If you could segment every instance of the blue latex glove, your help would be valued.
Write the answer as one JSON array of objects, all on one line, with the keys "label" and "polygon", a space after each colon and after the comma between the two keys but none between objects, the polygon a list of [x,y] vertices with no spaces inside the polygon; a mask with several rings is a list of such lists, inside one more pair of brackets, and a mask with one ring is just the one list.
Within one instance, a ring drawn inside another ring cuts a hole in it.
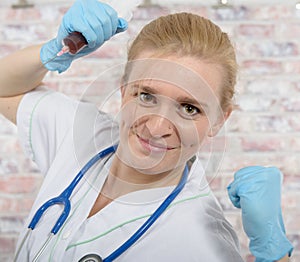
[{"label": "blue latex glove", "polygon": [[[108,5],[95,0],[77,0],[64,16],[58,31],[57,37],[43,45],[41,49],[40,56],[42,62],[48,70],[53,71],[63,72],[68,69],[73,60],[80,57],[88,54],[94,51],[102,45],[107,40],[117,33],[127,30],[128,23],[123,19],[118,17],[116,11]],[[53,59],[63,46],[62,41],[68,34],[75,31],[80,32],[84,36],[88,43],[88,45],[75,55],[68,54],[64,54],[61,56]]]},{"label": "blue latex glove", "polygon": [[291,254],[293,248],[286,236],[282,217],[281,206],[281,195],[282,173],[275,167],[250,166],[242,169],[235,173],[233,182],[227,187],[230,199],[234,206],[242,209],[242,216],[243,226],[246,233],[250,240],[249,248],[251,252],[256,258],[256,262],[268,262],[277,260],[283,257],[288,253]]}]

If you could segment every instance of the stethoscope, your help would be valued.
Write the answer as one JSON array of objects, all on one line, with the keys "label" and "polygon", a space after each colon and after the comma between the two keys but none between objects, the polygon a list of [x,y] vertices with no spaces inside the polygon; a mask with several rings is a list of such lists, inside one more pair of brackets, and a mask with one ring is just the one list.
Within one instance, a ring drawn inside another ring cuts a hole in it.
[{"label": "stethoscope", "polygon": [[[114,145],[103,150],[98,153],[88,161],[86,165],[82,168],[73,180],[63,192],[58,196],[47,201],[37,210],[30,223],[27,232],[22,240],[15,257],[14,261],[16,261],[23,246],[31,231],[33,231],[45,211],[50,207],[57,204],[65,206],[64,207],[63,211],[53,227],[50,235],[43,245],[37,253],[33,260],[35,262],[39,259],[45,249],[52,238],[58,232],[65,222],[70,212],[71,207],[70,198],[72,193],[85,174],[98,160],[102,159],[115,151],[118,145]],[[182,176],[178,184],[175,188],[166,198],[163,202],[147,220],[134,234],[119,247],[109,255],[103,259],[97,254],[90,254],[86,255],[79,260],[79,262],[108,262],[112,261],[118,257],[134,244],[151,226],[166,209],[181,191],[186,183],[188,175],[188,167],[186,165]]]}]

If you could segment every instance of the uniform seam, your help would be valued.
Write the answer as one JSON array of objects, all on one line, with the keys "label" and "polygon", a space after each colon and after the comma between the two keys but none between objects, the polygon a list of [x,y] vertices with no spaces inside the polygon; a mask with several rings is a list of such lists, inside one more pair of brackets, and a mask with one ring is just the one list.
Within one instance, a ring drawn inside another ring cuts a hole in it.
[{"label": "uniform seam", "polygon": [[31,112],[29,122],[29,143],[30,149],[32,153],[32,160],[35,161],[35,153],[33,149],[32,136],[32,130],[33,120],[33,116],[36,110],[38,105],[40,104],[41,100],[45,98],[47,96],[53,93],[47,93],[45,94],[41,97],[38,100],[34,106]]},{"label": "uniform seam", "polygon": [[[128,220],[113,227],[112,227],[104,232],[87,240],[78,242],[73,244],[68,245],[68,246],[66,249],[66,251],[77,246],[86,244],[96,240],[105,236],[123,226],[144,218],[149,217],[153,214],[147,214],[142,216],[141,216]],[[206,197],[210,195],[211,191],[209,191],[209,192],[201,194],[199,194],[194,196],[179,200],[171,204],[166,210],[167,210],[179,204],[202,197]]]}]

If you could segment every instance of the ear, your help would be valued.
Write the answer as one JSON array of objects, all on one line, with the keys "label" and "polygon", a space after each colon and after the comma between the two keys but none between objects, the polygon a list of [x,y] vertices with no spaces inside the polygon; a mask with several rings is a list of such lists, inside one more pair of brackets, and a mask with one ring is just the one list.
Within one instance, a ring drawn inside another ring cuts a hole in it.
[{"label": "ear", "polygon": [[208,137],[213,137],[217,135],[220,130],[223,126],[227,119],[228,119],[232,112],[232,106],[228,107],[227,111],[223,112],[221,116],[220,115],[216,122],[211,128],[208,133]]}]

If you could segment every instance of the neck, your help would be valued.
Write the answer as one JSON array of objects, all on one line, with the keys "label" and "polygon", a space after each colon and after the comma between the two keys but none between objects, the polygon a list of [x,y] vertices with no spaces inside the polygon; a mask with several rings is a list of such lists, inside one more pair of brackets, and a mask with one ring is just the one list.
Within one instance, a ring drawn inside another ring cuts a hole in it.
[{"label": "neck", "polygon": [[104,185],[101,193],[107,197],[111,199],[116,199],[116,198],[126,194],[132,192],[145,189],[163,187],[176,185],[178,184],[183,172],[184,166],[178,167],[170,171],[163,172],[158,174],[146,174],[136,169],[125,164],[115,154],[110,170],[109,174]]}]

